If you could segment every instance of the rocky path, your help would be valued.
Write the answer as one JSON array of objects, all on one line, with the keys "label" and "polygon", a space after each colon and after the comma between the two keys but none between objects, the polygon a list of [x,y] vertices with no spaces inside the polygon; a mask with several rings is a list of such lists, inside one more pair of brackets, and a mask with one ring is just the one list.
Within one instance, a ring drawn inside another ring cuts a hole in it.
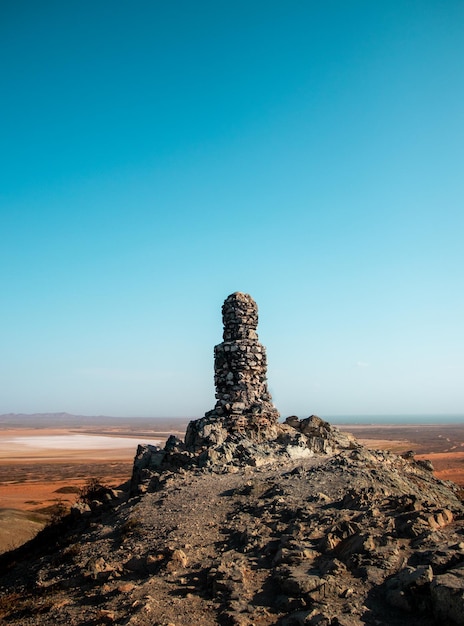
[{"label": "rocky path", "polygon": [[385,452],[370,452],[362,448],[331,456],[320,456],[257,468],[242,468],[223,473],[195,470],[166,473],[158,491],[122,502],[102,504],[90,515],[81,515],[44,546],[30,547],[30,553],[2,563],[7,572],[1,577],[0,612],[3,623],[18,626],[128,624],[139,626],[176,626],[226,624],[253,626],[315,624],[322,626],[426,626],[464,623],[464,549],[463,506],[449,486],[436,480],[426,466]]}]

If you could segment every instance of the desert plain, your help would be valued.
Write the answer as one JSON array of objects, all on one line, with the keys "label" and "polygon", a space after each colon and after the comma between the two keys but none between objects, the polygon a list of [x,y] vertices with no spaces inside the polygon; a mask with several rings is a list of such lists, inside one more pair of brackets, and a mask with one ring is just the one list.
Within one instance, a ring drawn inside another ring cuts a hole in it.
[{"label": "desert plain", "polygon": [[[21,427],[0,426],[0,553],[15,548],[34,536],[43,526],[58,507],[69,507],[77,500],[80,490],[93,478],[108,486],[117,489],[130,479],[134,456],[139,443],[163,444],[170,433],[183,438],[187,421],[165,422],[155,420],[151,423],[123,424],[68,425],[61,427],[29,424]],[[464,488],[464,424],[347,425],[339,426],[341,430],[352,433],[360,442],[370,448],[387,449],[399,454],[412,450],[418,459],[431,459],[436,477],[445,480],[451,480]]]},{"label": "desert plain", "polygon": [[130,479],[133,461],[139,442],[162,446],[170,434],[184,436],[186,422],[175,423],[166,431],[167,424],[155,421],[152,429],[150,424],[139,426],[97,424],[93,426],[69,425],[65,427],[50,427],[41,423],[19,427],[0,426],[0,553],[17,547],[35,535],[59,507],[69,509],[78,498],[80,490],[92,479],[116,489]]},{"label": "desert plain", "polygon": [[450,480],[464,488],[464,423],[455,423],[447,424],[361,425],[352,425],[343,427],[343,429],[352,433],[360,443],[374,449],[386,449],[398,454],[402,454],[410,450],[414,452],[416,459],[428,459],[433,463],[434,473],[440,480]]}]

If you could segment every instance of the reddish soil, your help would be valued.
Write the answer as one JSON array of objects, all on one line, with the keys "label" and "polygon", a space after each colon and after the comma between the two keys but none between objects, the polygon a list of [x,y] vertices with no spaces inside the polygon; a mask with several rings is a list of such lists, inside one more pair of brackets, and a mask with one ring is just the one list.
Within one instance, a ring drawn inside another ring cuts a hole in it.
[{"label": "reddish soil", "polygon": [[[157,432],[121,432],[117,429],[51,429],[45,428],[33,429],[0,429],[0,553],[11,548],[19,545],[33,536],[41,529],[48,519],[54,507],[59,503],[69,508],[78,498],[79,490],[91,479],[97,479],[103,484],[115,488],[130,479],[133,461],[138,443],[142,441],[165,441],[167,433]],[[103,436],[108,436],[107,447],[102,449],[68,449],[25,446],[20,442],[22,437],[39,437],[43,443],[44,437],[67,436],[72,434]],[[111,440],[110,436],[114,438],[122,437],[128,438],[127,447],[111,447]]]},{"label": "reddish soil", "polygon": [[449,425],[367,425],[350,425],[341,429],[350,432],[363,444],[372,449],[386,449],[400,454],[412,449],[416,454],[416,459],[429,459],[434,467],[436,476],[443,480],[451,480],[464,488],[464,424],[451,424]]},{"label": "reddish soil", "polygon": [[[141,441],[158,439],[164,440],[169,433],[149,431],[129,432],[116,429],[20,429],[0,430],[0,552],[14,545],[18,545],[35,534],[46,521],[52,507],[58,503],[62,503],[69,507],[76,501],[79,489],[92,478],[97,478],[103,483],[114,488],[129,480],[137,444]],[[423,426],[414,425],[394,426],[383,425],[377,426],[354,425],[344,426],[340,429],[350,432],[362,443],[370,448],[387,449],[400,454],[408,450],[414,450],[417,458],[426,458],[432,460],[436,476],[444,480],[451,480],[464,488],[464,424],[459,425]],[[36,447],[25,450],[23,446],[10,442],[14,437],[67,435],[76,433],[120,437],[131,437],[127,448],[110,448],[95,450],[67,450]],[[184,433],[174,433],[180,436]]]}]

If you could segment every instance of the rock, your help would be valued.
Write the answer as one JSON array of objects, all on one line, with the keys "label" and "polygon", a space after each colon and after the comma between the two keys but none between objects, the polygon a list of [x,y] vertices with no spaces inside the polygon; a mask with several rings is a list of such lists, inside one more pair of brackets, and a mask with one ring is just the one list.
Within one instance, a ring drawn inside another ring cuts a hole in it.
[{"label": "rock", "polygon": [[101,609],[97,612],[97,618],[103,622],[104,623],[110,623],[110,624],[114,622],[116,618],[115,612],[113,611]]},{"label": "rock", "polygon": [[284,424],[278,422],[279,413],[273,404],[267,385],[267,360],[265,347],[259,343],[256,331],[258,320],[258,310],[255,301],[247,294],[235,292],[225,300],[222,309],[224,327],[223,342],[214,348],[214,364],[216,395],[217,400],[214,409],[206,413],[204,417],[190,422],[187,427],[184,442],[171,435],[163,449],[149,445],[140,445],[135,456],[131,482],[131,495],[141,495],[150,491],[161,489],[165,483],[163,477],[168,470],[176,472],[190,468],[198,468],[221,472],[236,471],[237,467],[249,466],[258,467],[285,459],[300,459],[309,458],[316,454],[335,454],[341,450],[359,447],[352,436],[343,434],[316,415],[300,420],[295,416],[288,418]]},{"label": "rock", "polygon": [[84,573],[91,578],[96,580],[103,577],[107,578],[110,573],[114,571],[114,567],[108,564],[103,557],[93,557],[86,563]]},{"label": "rock", "polygon": [[167,569],[170,570],[176,570],[180,568],[186,568],[188,563],[188,558],[184,551],[180,549],[174,549],[168,558]]},{"label": "rock", "polygon": [[119,593],[126,594],[131,592],[136,588],[135,584],[130,582],[125,582],[127,583],[122,583],[118,585],[116,589]]},{"label": "rock", "polygon": [[182,440],[175,436],[174,435],[170,435],[167,440],[164,449],[167,452],[181,452],[185,451],[185,445]]},{"label": "rock", "polygon": [[392,606],[406,611],[419,610],[424,610],[427,608],[425,599],[429,593],[429,588],[433,578],[433,572],[431,566],[420,566],[416,568],[407,567],[388,580],[386,584],[386,600]]},{"label": "rock", "polygon": [[92,512],[90,506],[85,502],[79,500],[71,506],[71,514],[74,518],[78,518],[82,516],[86,517],[90,516]]},{"label": "rock", "polygon": [[431,461],[427,459],[422,459],[424,460],[417,460],[415,461],[417,465],[418,466],[425,470],[433,472],[435,470]]},{"label": "rock", "polygon": [[222,444],[229,435],[245,436],[258,441],[275,438],[277,432],[276,427],[279,413],[272,403],[272,399],[267,386],[267,363],[265,347],[258,342],[256,330],[258,322],[258,311],[256,303],[247,293],[235,292],[225,300],[222,309],[224,327],[223,342],[214,347],[214,364],[216,395],[217,400],[215,408],[203,418],[190,423],[186,431],[185,444],[189,450],[197,451],[206,446]]},{"label": "rock", "polygon": [[413,626],[464,625],[464,509],[457,486],[437,480],[428,466],[415,461],[413,455],[400,455],[367,449],[314,414],[302,420],[293,415],[280,424],[266,385],[266,354],[257,337],[257,307],[249,295],[236,293],[227,299],[223,306],[224,342],[215,348],[216,406],[201,419],[189,422],[185,442],[171,435],[163,448],[145,445],[136,448],[130,494],[137,497],[116,500],[113,491],[93,489],[87,503],[55,527],[48,528],[21,553],[5,555],[0,563],[0,617],[13,626],[113,623],[137,626],[180,624],[290,625],[347,626],[398,624]]},{"label": "rock", "polygon": [[136,453],[133,464],[130,491],[131,495],[137,495],[139,492],[139,486],[144,485],[146,487],[155,474],[156,471],[160,469],[166,452],[159,447],[148,444],[139,444]]},{"label": "rock", "polygon": [[431,584],[431,593],[433,612],[437,620],[443,624],[453,624],[459,626],[464,625],[464,562],[460,567],[449,570],[447,573],[435,576]]},{"label": "rock", "polygon": [[404,537],[419,537],[432,530],[437,530],[451,523],[453,519],[453,515],[450,509],[427,509],[429,507],[398,515],[395,519],[396,528],[399,536]]},{"label": "rock", "polygon": [[328,581],[322,577],[318,571],[310,571],[305,565],[292,567],[281,567],[276,570],[276,578],[279,584],[281,591],[292,597],[310,598],[314,601],[321,601],[326,595]]}]

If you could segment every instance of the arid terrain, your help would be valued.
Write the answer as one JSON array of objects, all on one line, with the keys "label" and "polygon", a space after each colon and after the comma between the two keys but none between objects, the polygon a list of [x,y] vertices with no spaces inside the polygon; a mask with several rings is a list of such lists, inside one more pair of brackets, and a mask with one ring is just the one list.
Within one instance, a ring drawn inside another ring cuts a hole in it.
[{"label": "arid terrain", "polygon": [[[66,427],[54,427],[49,421],[37,420],[31,424],[27,422],[20,427],[13,427],[9,424],[0,426],[0,553],[18,546],[35,535],[58,508],[64,506],[68,509],[75,502],[79,492],[91,479],[97,479],[108,486],[116,487],[129,480],[137,444],[143,442],[163,444],[169,434],[177,434],[177,427],[185,431],[185,422],[173,423],[154,422],[154,429],[150,423],[131,426],[126,424],[121,425],[101,424],[80,426],[72,423]],[[171,426],[168,431],[162,429]]]},{"label": "arid terrain", "polygon": [[429,459],[433,464],[435,476],[443,480],[451,480],[464,488],[464,424],[423,425],[416,424],[412,425],[352,425],[340,427],[342,429],[350,432],[363,444],[372,449],[385,449],[400,454],[410,450],[414,451],[417,459]]},{"label": "arid terrain", "polygon": [[[49,422],[14,428],[9,425],[0,426],[0,553],[18,546],[36,534],[44,525],[58,505],[68,507],[74,503],[80,490],[91,479],[97,479],[114,489],[130,478],[137,444],[143,442],[164,442],[169,434],[184,436],[186,421],[162,422],[144,420],[134,424],[100,424],[79,426],[71,423],[67,428],[51,427]],[[339,429],[351,433],[368,448],[389,450],[399,454],[413,449],[417,459],[431,459],[437,478],[451,480],[464,488],[464,424],[444,425],[342,425]],[[65,447],[56,447],[66,437],[72,441]],[[42,445],[47,438],[51,447]],[[25,438],[29,441],[27,446],[22,443]]]},{"label": "arid terrain", "polygon": [[[195,457],[174,451],[165,468],[153,469],[150,485],[139,483],[140,490],[116,494],[94,489],[81,509],[44,530],[36,540],[11,553],[0,556],[0,620],[11,626],[130,626],[399,626],[463,626],[464,509],[457,490],[435,479],[429,465],[383,451],[374,452],[331,433],[345,448],[338,452],[291,459],[282,448],[282,458],[263,465],[243,465],[237,456],[213,467],[177,466],[182,457],[189,464]],[[257,446],[255,461],[260,463],[267,448]]]}]

